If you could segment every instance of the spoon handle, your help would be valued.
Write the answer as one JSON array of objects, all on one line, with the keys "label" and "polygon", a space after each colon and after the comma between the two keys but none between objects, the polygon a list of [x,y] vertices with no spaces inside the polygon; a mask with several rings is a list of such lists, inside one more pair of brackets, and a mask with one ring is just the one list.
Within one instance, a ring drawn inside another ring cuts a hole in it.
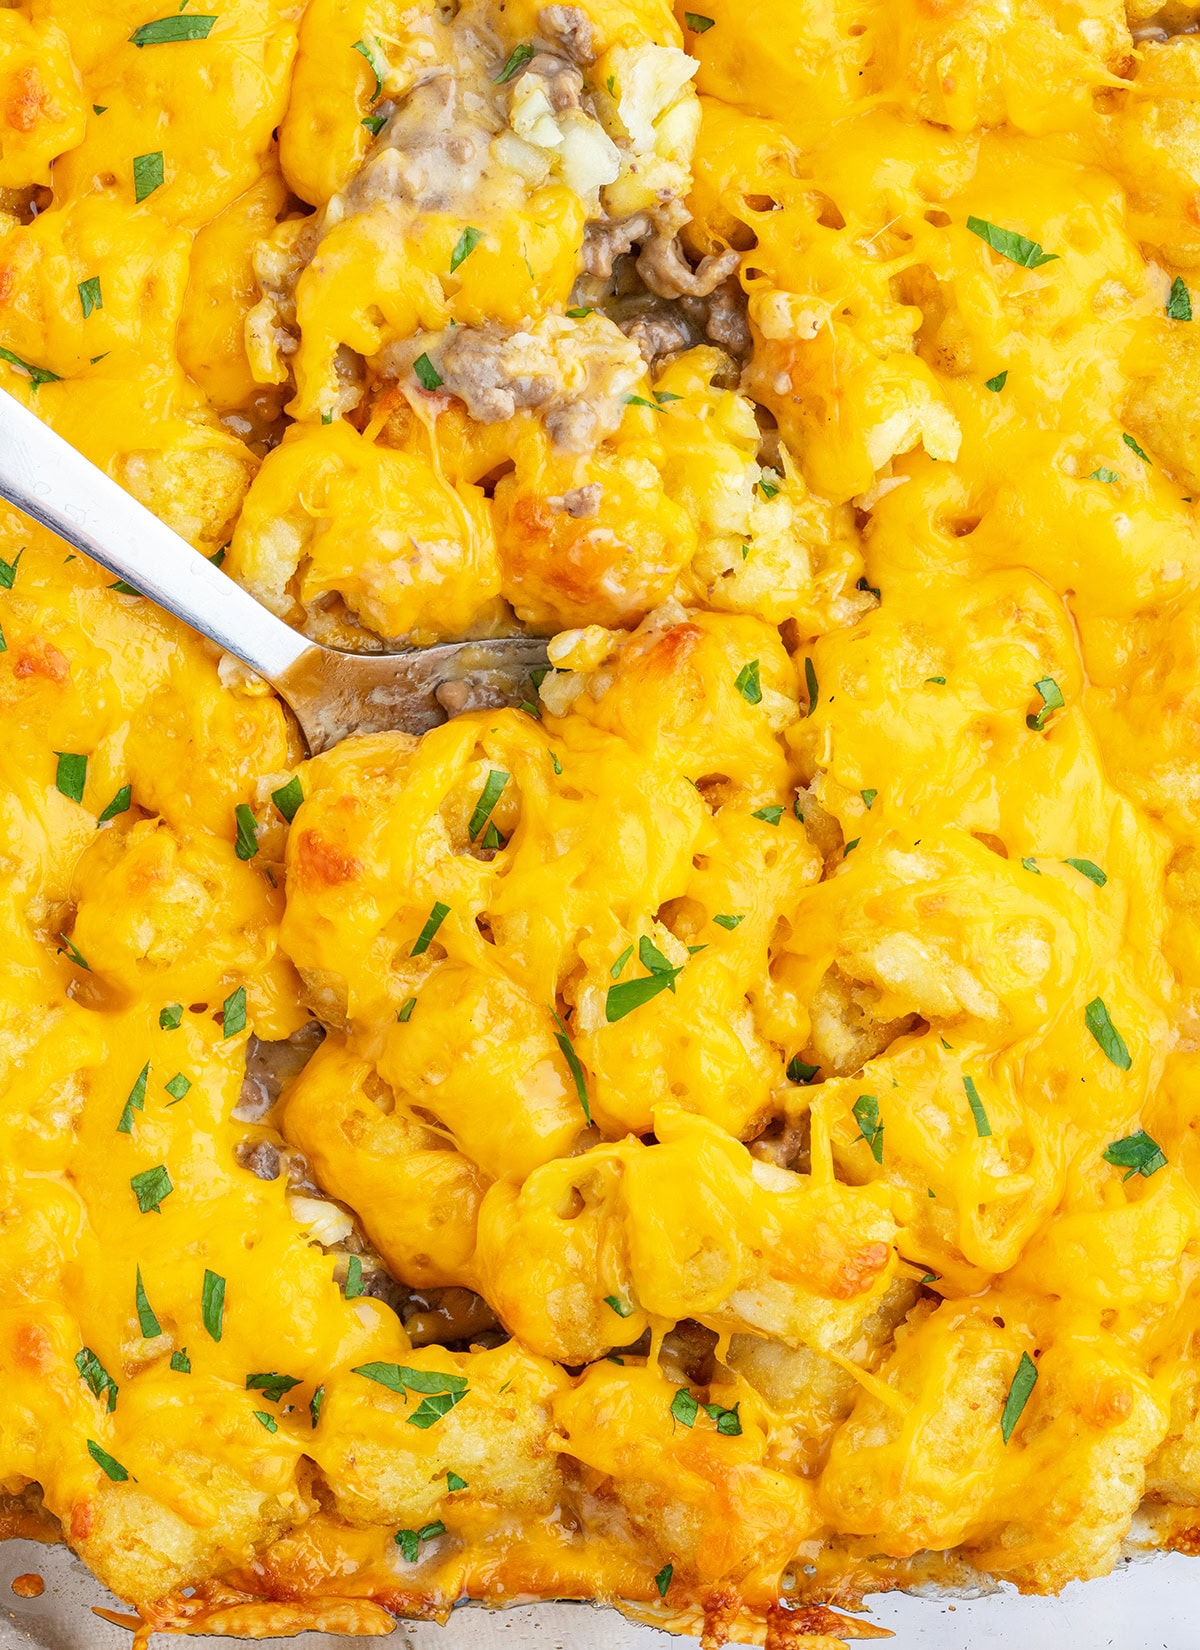
[{"label": "spoon handle", "polygon": [[0,390],[0,496],[228,652],[234,654],[266,679],[275,681],[313,649],[313,644],[273,615],[15,399]]}]

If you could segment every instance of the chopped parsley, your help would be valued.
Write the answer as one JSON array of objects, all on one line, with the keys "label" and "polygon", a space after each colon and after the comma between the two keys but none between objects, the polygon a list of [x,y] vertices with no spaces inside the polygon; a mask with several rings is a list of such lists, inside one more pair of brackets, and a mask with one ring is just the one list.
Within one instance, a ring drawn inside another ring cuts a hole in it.
[{"label": "chopped parsley", "polygon": [[276,1420],[270,1413],[259,1410],[252,1411],[254,1416],[267,1431],[273,1434],[278,1431],[278,1424]]},{"label": "chopped parsley", "polygon": [[239,860],[247,861],[256,856],[259,851],[257,836],[257,820],[251,808],[245,804],[238,804],[235,810],[236,832],[235,851]]},{"label": "chopped parsley", "polygon": [[1006,369],[985,382],[985,387],[990,391],[994,393],[998,393],[1004,389],[1008,375],[1008,370]]},{"label": "chopped parsley", "polygon": [[167,1170],[162,1164],[138,1173],[132,1176],[130,1182],[141,1212],[161,1212],[161,1203],[170,1195],[174,1189]]},{"label": "chopped parsley", "polygon": [[21,548],[11,564],[0,557],[0,588],[7,589],[13,588],[18,567],[21,558],[24,553],[24,548]]},{"label": "chopped parsley", "polygon": [[130,42],[140,48],[150,45],[207,39],[217,19],[215,15],[190,14],[185,16],[177,14],[148,22],[135,29],[129,37]]},{"label": "chopped parsley", "polygon": [[383,82],[383,74],[377,62],[372,47],[361,39],[352,43],[352,49],[359,53],[364,58],[374,77],[375,83],[371,99],[372,103],[377,100],[382,90]]},{"label": "chopped parsley", "polygon": [[417,1002],[416,996],[411,996],[405,1000],[397,1014],[397,1023],[407,1023],[411,1018]]},{"label": "chopped parsley", "polygon": [[742,1429],[739,1412],[741,1403],[736,1404],[731,1408],[726,1408],[715,1403],[709,1403],[702,1406],[710,1418],[715,1422],[717,1432],[725,1436],[742,1436]]},{"label": "chopped parsley", "polygon": [[621,953],[611,966],[609,972],[611,978],[618,979],[632,955],[634,947],[631,943]]},{"label": "chopped parsley", "polygon": [[161,1030],[176,1030],[182,1025],[183,1009],[182,1004],[173,1004],[165,1007],[160,1011],[158,1023]]},{"label": "chopped parsley", "polygon": [[427,391],[432,392],[441,388],[444,382],[427,353],[423,353],[413,362],[414,372],[422,387]]},{"label": "chopped parsley", "polygon": [[735,687],[749,705],[759,705],[762,701],[762,692],[760,678],[760,661],[755,659],[743,666],[735,680]]},{"label": "chopped parsley", "polygon": [[1177,276],[1173,280],[1166,308],[1167,317],[1174,320],[1189,322],[1193,319],[1192,305],[1189,290],[1181,277]]},{"label": "chopped parsley", "polygon": [[753,811],[752,817],[774,826],[778,827],[784,811],[782,805],[772,804]]},{"label": "chopped parsley", "polygon": [[192,1086],[191,1081],[182,1073],[176,1073],[164,1086],[167,1093],[172,1096],[172,1102],[176,1103],[184,1098]]},{"label": "chopped parsley", "polygon": [[1101,466],[1089,474],[1086,479],[1095,480],[1111,485],[1116,484],[1120,479],[1118,473],[1107,467]]},{"label": "chopped parsley", "polygon": [[77,290],[80,300],[83,318],[88,319],[93,312],[104,308],[100,276],[94,276],[77,284]]},{"label": "chopped parsley", "polygon": [[794,1083],[806,1085],[810,1083],[820,1070],[819,1066],[806,1064],[796,1055],[788,1064],[786,1074],[789,1080]]},{"label": "chopped parsley", "polygon": [[247,1375],[245,1383],[246,1390],[262,1391],[266,1400],[277,1404],[285,1394],[301,1383],[299,1379],[271,1372],[263,1372]]},{"label": "chopped parsley", "polygon": [[946,677],[938,675],[925,679],[926,685],[946,685]]},{"label": "chopped parsley", "polygon": [[1115,1166],[1126,1168],[1125,1182],[1138,1173],[1146,1179],[1166,1165],[1168,1160],[1158,1145],[1143,1129],[1134,1134],[1111,1143],[1102,1154],[1105,1161]]},{"label": "chopped parsley", "polygon": [[745,919],[743,914],[732,915],[728,914],[719,914],[713,916],[712,921],[723,928],[731,931],[741,924]]},{"label": "chopped parsley", "polygon": [[804,668],[805,680],[809,702],[807,715],[811,717],[814,713],[817,706],[819,689],[815,667],[811,658],[806,656]]},{"label": "chopped parsley", "polygon": [[665,1598],[673,1576],[673,1567],[672,1563],[666,1563],[653,1579],[661,1600]]},{"label": "chopped parsley", "polygon": [[685,24],[689,31],[702,35],[715,26],[715,20],[702,14],[690,12],[684,12],[684,18]]},{"label": "chopped parsley", "polygon": [[657,404],[643,397],[633,394],[625,396],[625,405],[630,406],[635,406],[654,411],[660,411],[661,409]]},{"label": "chopped parsley", "polygon": [[1002,256],[1024,268],[1035,269],[1058,258],[1058,254],[1046,253],[1038,242],[974,216],[968,216],[966,228]]},{"label": "chopped parsley", "polygon": [[1001,1428],[1004,1441],[1007,1445],[1038,1379],[1038,1369],[1027,1352],[1023,1352],[1006,1399],[1001,1419]]},{"label": "chopped parsley", "polygon": [[161,150],[134,157],[132,164],[135,193],[135,201],[140,204],[164,184],[164,158]]},{"label": "chopped parsley", "polygon": [[452,1493],[466,1489],[468,1485],[467,1481],[451,1469],[446,1475],[448,1491]]},{"label": "chopped parsley", "polygon": [[576,307],[569,309],[565,312],[568,318],[579,320],[586,318],[595,313],[594,307]]},{"label": "chopped parsley", "polygon": [[202,1319],[205,1329],[212,1340],[217,1343],[222,1339],[226,1281],[222,1276],[206,1268],[204,1275],[201,1302]]},{"label": "chopped parsley", "polygon": [[[380,114],[369,114],[361,119],[360,124],[370,132],[373,137],[377,137],[387,124],[387,116]],[[332,415],[323,415],[323,422],[332,422]]]},{"label": "chopped parsley", "polygon": [[33,365],[6,348],[0,348],[0,358],[29,375],[34,391],[44,383],[60,381],[61,376],[47,369]]},{"label": "chopped parsley", "polygon": [[141,1070],[129,1094],[117,1126],[117,1132],[132,1134],[134,1112],[143,1110],[150,1064],[148,1060]]},{"label": "chopped parsley", "polygon": [[669,966],[656,969],[647,976],[621,982],[610,987],[607,992],[605,1009],[607,1023],[614,1023],[650,1001],[666,989],[674,990],[674,982],[683,969]]},{"label": "chopped parsley", "polygon": [[974,1080],[969,1076],[964,1075],[962,1080],[974,1121],[978,1138],[984,1138],[991,1136],[993,1132]]},{"label": "chopped parsley", "polygon": [[130,1479],[131,1475],[126,1468],[94,1441],[89,1438],[87,1442],[87,1448],[94,1461],[100,1466],[110,1480],[114,1482],[123,1482]]},{"label": "chopped parsley", "polygon": [[414,957],[425,953],[450,911],[450,907],[438,900],[433,906],[430,913],[413,946],[410,955]]},{"label": "chopped parsley", "polygon": [[222,1016],[223,1039],[228,1039],[245,1029],[247,1019],[246,1010],[246,991],[244,986],[239,986],[224,1000]]},{"label": "chopped parsley", "polygon": [[173,1372],[188,1374],[192,1373],[192,1368],[190,1359],[185,1348],[174,1351],[171,1355],[169,1366]]},{"label": "chopped parsley", "polygon": [[1026,716],[1027,727],[1039,732],[1043,730],[1050,715],[1054,712],[1065,707],[1065,701],[1058,685],[1054,679],[1047,677],[1037,681],[1033,686],[1043,701],[1042,708],[1037,712]]},{"label": "chopped parsley", "polygon": [[271,793],[271,799],[286,822],[290,824],[304,799],[301,783],[298,776],[293,775],[286,784]]},{"label": "chopped parsley", "polygon": [[1086,1005],[1085,1016],[1087,1027],[1109,1061],[1120,1069],[1129,1070],[1132,1063],[1127,1046],[1114,1025],[1108,1010],[1101,998],[1097,997]]},{"label": "chopped parsley", "polygon": [[57,757],[56,776],[55,782],[57,790],[64,796],[78,804],[82,804],[88,761],[88,757],[83,754],[64,752],[54,752]]},{"label": "chopped parsley", "polygon": [[311,1427],[315,1430],[318,1423],[325,1395],[325,1388],[323,1384],[316,1388],[310,1401],[309,1410]]},{"label": "chopped parsley", "polygon": [[1122,432],[1122,439],[1126,446],[1148,465],[1152,465],[1152,461],[1147,454],[1133,437],[1127,433]]},{"label": "chopped parsley", "polygon": [[347,1274],[342,1291],[344,1298],[351,1299],[361,1296],[363,1292],[362,1273],[362,1265],[360,1257],[356,1255],[349,1255],[347,1263]]},{"label": "chopped parsley", "polygon": [[102,824],[109,822],[120,814],[129,810],[131,805],[131,786],[127,784],[117,791],[112,799],[99,816],[97,820],[97,828]]},{"label": "chopped parsley", "polygon": [[1022,867],[1033,874],[1041,875],[1042,874],[1034,859],[1027,857],[1021,860]]},{"label": "chopped parsley", "polygon": [[876,1162],[881,1165],[883,1160],[883,1143],[884,1127],[879,1118],[878,1100],[874,1096],[863,1094],[855,1101],[852,1109],[853,1115],[860,1131],[859,1137],[867,1144]]},{"label": "chopped parsley", "polygon": [[867,809],[870,810],[879,792],[874,789],[860,791],[860,795]]},{"label": "chopped parsley", "polygon": [[60,933],[58,937],[62,943],[55,950],[67,955],[72,964],[90,972],[90,965],[72,941],[64,933]]},{"label": "chopped parsley", "polygon": [[149,1303],[144,1287],[139,1266],[136,1270],[135,1306],[142,1338],[150,1339],[158,1337],[162,1332],[159,1322]]},{"label": "chopped parsley", "polygon": [[411,1563],[417,1561],[420,1542],[431,1540],[445,1533],[446,1527],[442,1522],[438,1521],[426,1525],[419,1530],[406,1529],[397,1531],[394,1539],[406,1561]]},{"label": "chopped parsley", "polygon": [[780,472],[763,470],[761,473],[756,485],[765,500],[770,501],[776,497],[781,489],[778,481],[771,481],[767,479],[768,475],[778,476]]},{"label": "chopped parsley", "polygon": [[119,1390],[117,1384],[107,1372],[93,1351],[85,1346],[76,1354],[75,1365],[81,1377],[96,1398],[106,1400],[107,1413],[111,1413],[115,1410]]},{"label": "chopped parsley", "polygon": [[856,838],[845,844],[843,852],[843,858],[847,857],[860,843],[861,838]]},{"label": "chopped parsley", "polygon": [[688,1428],[692,1428],[698,1416],[700,1405],[687,1387],[681,1387],[675,1392],[670,1408],[672,1419]]},{"label": "chopped parsley", "polygon": [[486,237],[485,231],[468,226],[462,232],[451,256],[450,273],[454,274]]},{"label": "chopped parsley", "polygon": [[1092,861],[1082,858],[1067,858],[1063,863],[1069,865],[1098,887],[1103,888],[1106,884],[1108,879],[1106,873]]},{"label": "chopped parsley", "polygon": [[416,1410],[407,1417],[407,1423],[426,1430],[459,1403],[469,1389],[466,1377],[454,1374],[408,1368],[394,1364],[376,1362],[355,1368],[351,1371],[406,1397],[410,1392],[424,1395]]},{"label": "chopped parsley", "polygon": [[492,769],[490,772],[470,818],[468,829],[469,838],[473,843],[483,831],[511,776],[505,771]]},{"label": "chopped parsley", "polygon": [[499,75],[495,77],[493,84],[503,85],[514,79],[519,72],[536,54],[534,46],[528,43],[517,44],[512,51]]},{"label": "chopped parsley", "polygon": [[584,1070],[574,1047],[566,1026],[556,1011],[552,1009],[552,1014],[558,1029],[555,1033],[555,1040],[569,1068],[579,1102],[586,1120],[590,1126],[592,1120],[590,1110]]},{"label": "chopped parsley", "polygon": [[630,1317],[635,1309],[632,1305],[624,1302],[614,1295],[604,1297],[605,1303],[613,1312],[623,1319]]}]

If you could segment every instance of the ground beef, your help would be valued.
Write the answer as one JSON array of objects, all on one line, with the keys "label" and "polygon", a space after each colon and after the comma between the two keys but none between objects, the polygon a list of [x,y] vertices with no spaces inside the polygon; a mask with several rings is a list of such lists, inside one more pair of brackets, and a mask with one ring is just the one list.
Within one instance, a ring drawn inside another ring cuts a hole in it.
[{"label": "ground beef", "polygon": [[554,4],[541,7],[539,14],[539,26],[543,36],[557,46],[576,63],[589,65],[595,58],[594,34],[591,21],[580,7],[572,5]]}]

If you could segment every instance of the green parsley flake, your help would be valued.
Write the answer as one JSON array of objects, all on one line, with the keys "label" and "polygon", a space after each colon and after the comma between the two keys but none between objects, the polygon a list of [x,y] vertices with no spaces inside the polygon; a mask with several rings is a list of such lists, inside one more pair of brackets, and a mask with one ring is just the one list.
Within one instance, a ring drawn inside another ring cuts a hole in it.
[{"label": "green parsley flake", "polygon": [[239,986],[224,1000],[222,1020],[223,1038],[228,1039],[244,1030],[247,1022],[246,1005],[246,991],[244,986]]},{"label": "green parsley flake", "polygon": [[172,1352],[169,1367],[174,1372],[188,1374],[192,1373],[192,1366],[185,1348]]},{"label": "green parsley flake", "polygon": [[856,838],[845,844],[843,852],[843,858],[847,857],[860,843],[861,838]]},{"label": "green parsley flake", "polygon": [[985,1138],[992,1135],[992,1130],[974,1080],[969,1076],[964,1075],[962,1080],[973,1117],[978,1137]]},{"label": "green parsley flake", "polygon": [[618,979],[633,953],[634,948],[630,943],[621,953],[609,970],[611,978]]},{"label": "green parsley flake", "polygon": [[130,809],[131,805],[131,786],[127,784],[119,789],[100,815],[97,820],[97,828]]},{"label": "green parsley flake", "polygon": [[672,1563],[666,1563],[653,1579],[661,1600],[665,1598],[673,1576],[673,1567]]},{"label": "green parsley flake", "polygon": [[636,1309],[613,1294],[604,1298],[605,1302],[613,1312],[623,1319],[629,1318]]},{"label": "green parsley flake", "polygon": [[1038,1370],[1027,1352],[1023,1352],[1006,1399],[1001,1419],[1001,1427],[1004,1443],[1008,1443],[1038,1379]]},{"label": "green parsley flake", "polygon": [[377,62],[372,48],[365,41],[360,39],[352,44],[352,48],[364,58],[374,77],[375,83],[371,98],[372,103],[378,99],[382,90],[383,82],[383,74]]},{"label": "green parsley flake", "polygon": [[310,1421],[311,1427],[315,1430],[319,1420],[325,1394],[325,1388],[323,1384],[315,1389],[309,1405]]},{"label": "green parsley flake", "polygon": [[88,757],[83,754],[64,752],[54,752],[57,757],[56,777],[55,781],[57,790],[64,796],[78,804],[82,804],[88,761]]},{"label": "green parsley flake", "polygon": [[735,680],[735,687],[749,705],[759,705],[762,701],[762,691],[760,679],[760,661],[755,659],[743,666]]},{"label": "green parsley flake", "polygon": [[1018,233],[995,225],[978,217],[968,216],[966,228],[1003,257],[1024,268],[1035,269],[1058,258],[1058,254],[1046,253],[1040,244]]},{"label": "green parsley flake", "polygon": [[161,1212],[161,1204],[172,1192],[173,1188],[167,1169],[162,1164],[138,1173],[131,1177],[130,1184],[142,1213],[153,1212]]},{"label": "green parsley flake", "polygon": [[819,1066],[806,1064],[796,1055],[789,1063],[787,1067],[787,1078],[794,1083],[806,1085],[810,1083],[820,1070]]},{"label": "green parsley flake", "polygon": [[579,1102],[587,1122],[590,1126],[592,1120],[590,1110],[584,1070],[574,1047],[566,1026],[555,1009],[551,1010],[558,1029],[555,1033],[555,1040],[569,1068]]},{"label": "green parsley flake", "polygon": [[257,820],[251,808],[245,804],[238,804],[235,809],[236,834],[235,851],[239,860],[247,861],[256,856],[259,851],[257,836]]},{"label": "green parsley flake", "polygon": [[[380,114],[369,114],[361,119],[360,124],[370,132],[373,137],[377,137],[387,124],[387,116]],[[332,422],[332,414],[323,415],[323,422]]]},{"label": "green parsley flake", "polygon": [[278,1424],[275,1418],[267,1412],[256,1410],[252,1412],[254,1416],[268,1432],[273,1434],[278,1431]]},{"label": "green parsley flake", "polygon": [[[383,1362],[374,1362],[354,1368],[352,1372],[406,1397],[411,1393],[424,1394],[422,1403],[414,1414],[408,1417],[409,1423],[426,1428],[461,1401],[468,1389],[467,1377],[434,1370],[420,1370]],[[426,1405],[435,1406],[426,1414]]]},{"label": "green parsley flake", "polygon": [[452,1470],[446,1473],[448,1491],[452,1493],[466,1489],[468,1486],[468,1482],[457,1473]]},{"label": "green parsley flake", "polygon": [[879,792],[874,789],[860,791],[860,795],[867,809],[870,810]]},{"label": "green parsley flake", "polygon": [[1099,481],[1109,485],[1116,484],[1120,478],[1118,473],[1107,467],[1101,466],[1089,474],[1086,479]]},{"label": "green parsley flake", "polygon": [[702,35],[715,26],[715,20],[702,14],[684,12],[684,18],[685,24],[689,31]]},{"label": "green parsley flake", "polygon": [[427,353],[423,353],[414,360],[413,368],[414,372],[423,389],[429,392],[435,391],[441,388],[444,382]]},{"label": "green parsley flake", "polygon": [[271,793],[271,799],[286,822],[291,824],[304,798],[301,783],[298,776],[293,775],[286,784]]},{"label": "green parsley flake", "polygon": [[1127,433],[1122,433],[1122,439],[1126,446],[1148,465],[1152,465],[1152,461],[1147,454],[1133,437]]},{"label": "green parsley flake", "polygon": [[362,1275],[362,1265],[360,1257],[356,1255],[349,1255],[347,1263],[347,1273],[342,1292],[345,1299],[351,1299],[361,1296],[363,1292]]},{"label": "green parsley flake", "polygon": [[656,971],[645,977],[624,981],[610,987],[607,992],[605,1009],[607,1023],[614,1023],[650,1001],[666,989],[674,989],[674,982],[682,968],[672,968],[667,971]]},{"label": "green parsley flake", "polygon": [[1128,1169],[1123,1179],[1127,1181],[1136,1174],[1148,1178],[1168,1163],[1166,1156],[1156,1142],[1142,1129],[1136,1133],[1111,1143],[1102,1153],[1103,1159],[1112,1165]]},{"label": "green parsley flake", "polygon": [[924,680],[927,685],[946,685],[946,678],[943,676],[934,676]]},{"label": "green parsley flake", "polygon": [[135,201],[140,204],[164,184],[164,158],[161,150],[134,157],[132,165],[135,191]]},{"label": "green parsley flake", "polygon": [[442,902],[436,901],[410,953],[414,957],[425,953],[450,911],[450,907]]},{"label": "green parsley flake", "polygon": [[819,689],[815,667],[811,658],[806,657],[804,667],[805,679],[809,702],[807,714],[810,718],[814,713],[817,706]]},{"label": "green parsley flake", "polygon": [[565,312],[568,318],[579,320],[584,319],[595,313],[594,307],[576,307],[569,309]]},{"label": "green parsley flake", "polygon": [[132,1133],[134,1111],[143,1111],[148,1076],[151,1062],[147,1061],[141,1070],[129,1094],[117,1126],[117,1131],[128,1134]]},{"label": "green parsley flake", "polygon": [[1034,874],[1041,875],[1042,873],[1033,858],[1023,858],[1021,862],[1023,868]]},{"label": "green parsley flake", "polygon": [[123,1482],[130,1479],[131,1475],[126,1468],[94,1441],[89,1438],[87,1442],[87,1448],[94,1461],[100,1466],[110,1480],[114,1482]]},{"label": "green parsley flake", "polygon": [[468,829],[469,838],[473,843],[483,831],[511,776],[505,771],[492,769],[490,772],[470,818]]},{"label": "green parsley flake", "polygon": [[85,1346],[76,1354],[75,1365],[81,1377],[96,1398],[106,1400],[107,1413],[111,1413],[115,1410],[119,1388],[91,1349]]},{"label": "green parsley flake", "polygon": [[72,964],[90,972],[90,965],[72,941],[65,933],[60,933],[58,937],[62,943],[56,950],[67,955]]},{"label": "green parsley flake", "polygon": [[93,312],[104,308],[100,276],[93,276],[78,284],[77,288],[84,320],[91,316]]},{"label": "green parsley flake", "polygon": [[867,1144],[876,1162],[881,1165],[883,1160],[883,1143],[884,1127],[879,1118],[878,1100],[874,1096],[863,1094],[855,1101],[852,1109],[853,1115],[860,1131],[859,1137]]},{"label": "green parsley flake", "polygon": [[486,232],[474,227],[466,227],[462,232],[451,256],[450,273],[454,274],[486,237]]},{"label": "green parsley flake", "polygon": [[1106,874],[1100,867],[1090,860],[1082,858],[1067,858],[1063,863],[1069,865],[1098,887],[1103,888],[1106,884],[1108,879]]},{"label": "green parsley flake", "polygon": [[183,1009],[182,1004],[173,1004],[165,1007],[160,1011],[158,1022],[160,1029],[167,1030],[178,1029],[182,1023]]},{"label": "green parsley flake", "polygon": [[1088,1029],[1110,1062],[1122,1070],[1129,1070],[1132,1063],[1127,1046],[1113,1024],[1108,1009],[1098,996],[1086,1005],[1085,1016]]},{"label": "green parsley flake", "polygon": [[218,1342],[222,1339],[226,1281],[222,1276],[206,1269],[204,1274],[201,1307],[203,1324],[212,1341]]},{"label": "green parsley flake", "polygon": [[783,812],[783,806],[772,804],[753,811],[752,817],[775,827],[779,825]]},{"label": "green parsley flake", "polygon": [[177,1073],[164,1085],[166,1092],[172,1096],[173,1102],[181,1101],[189,1091],[192,1085],[190,1080],[182,1073]]},{"label": "green parsley flake", "polygon": [[1174,320],[1188,322],[1192,321],[1193,313],[1189,290],[1181,277],[1177,276],[1173,280],[1166,308],[1167,317]]},{"label": "green parsley flake", "polygon": [[6,348],[0,348],[0,358],[27,374],[35,391],[44,383],[60,381],[61,376],[47,369],[33,365]]},{"label": "green parsley flake", "polygon": [[285,1394],[301,1383],[299,1379],[271,1372],[264,1372],[247,1375],[245,1384],[246,1390],[262,1391],[269,1402],[278,1403]]},{"label": "green parsley flake", "polygon": [[1006,369],[985,382],[985,387],[990,391],[994,393],[998,393],[1004,389],[1008,375],[1008,370]]},{"label": "green parsley flake", "polygon": [[426,1525],[418,1531],[409,1529],[398,1531],[393,1539],[400,1546],[403,1557],[410,1563],[417,1561],[420,1543],[431,1540],[445,1533],[446,1527],[440,1520]]},{"label": "green parsley flake", "polygon": [[730,915],[726,914],[719,914],[713,916],[712,921],[723,928],[731,931],[740,925],[745,919],[743,914]]},{"label": "green parsley flake", "polygon": [[536,54],[535,47],[527,42],[517,45],[512,51],[499,75],[495,77],[493,84],[503,85],[514,79],[519,72]]},{"label": "green parsley flake", "polygon": [[140,48],[145,46],[207,39],[217,19],[215,15],[192,14],[185,16],[178,14],[149,22],[135,29],[129,37],[131,43]]},{"label": "green parsley flake", "polygon": [[397,1023],[408,1023],[411,1018],[418,999],[414,996],[410,996],[402,1005],[397,1014]]},{"label": "green parsley flake", "polygon": [[724,1436],[742,1436],[742,1428],[740,1418],[740,1402],[729,1409],[715,1403],[709,1403],[702,1406],[710,1418],[715,1422],[717,1432]]},{"label": "green parsley flake", "polygon": [[1042,731],[1052,713],[1065,707],[1065,701],[1058,685],[1054,679],[1047,677],[1035,682],[1034,687],[1043,701],[1042,708],[1035,714],[1030,714],[1026,716],[1027,726],[1036,731]]},{"label": "green parsley flake", "polygon": [[19,563],[24,552],[23,547],[10,564],[0,557],[0,588],[7,589],[12,589],[14,584]]},{"label": "green parsley flake", "polygon": [[778,495],[780,488],[778,481],[773,482],[767,479],[768,475],[778,476],[780,472],[763,470],[756,485],[765,500],[771,501]]},{"label": "green parsley flake", "polygon": [[135,1305],[141,1334],[143,1338],[149,1339],[158,1337],[162,1332],[159,1322],[148,1301],[139,1266],[136,1270]]},{"label": "green parsley flake", "polygon": [[675,1392],[670,1408],[672,1419],[688,1428],[693,1428],[701,1406],[687,1387],[681,1387]]}]

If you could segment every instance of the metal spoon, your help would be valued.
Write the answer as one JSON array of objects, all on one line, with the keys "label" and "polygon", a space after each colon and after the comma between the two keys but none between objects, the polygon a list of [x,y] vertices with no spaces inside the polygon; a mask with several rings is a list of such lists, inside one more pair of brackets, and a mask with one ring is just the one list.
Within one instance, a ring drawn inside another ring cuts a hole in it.
[{"label": "metal spoon", "polygon": [[353,654],[313,643],[267,610],[7,393],[0,392],[0,496],[266,678],[293,711],[312,754],[326,749],[352,733],[398,729],[419,735],[463,708],[514,702],[531,696],[527,681],[531,669],[548,664],[545,641],[524,636],[444,645],[392,654]]}]

